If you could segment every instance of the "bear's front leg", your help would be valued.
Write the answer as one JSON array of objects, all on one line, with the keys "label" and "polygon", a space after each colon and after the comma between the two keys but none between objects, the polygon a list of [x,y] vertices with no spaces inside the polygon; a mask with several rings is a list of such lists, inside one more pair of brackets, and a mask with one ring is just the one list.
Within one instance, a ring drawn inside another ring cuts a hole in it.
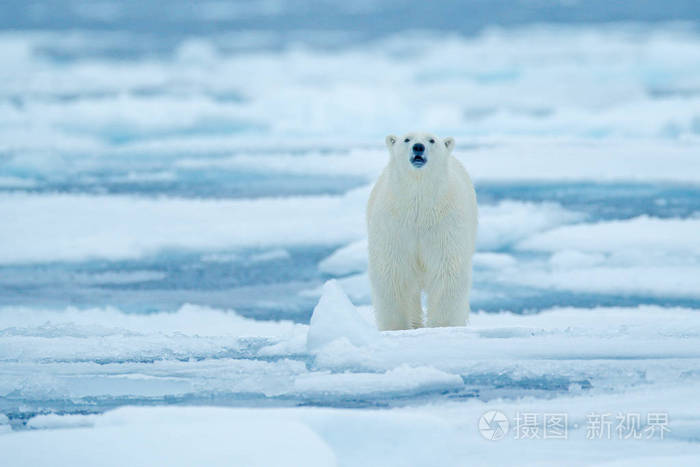
[{"label": "bear's front leg", "polygon": [[374,306],[377,325],[380,330],[401,330],[422,327],[422,310],[420,296],[420,287],[415,277],[408,268],[403,268],[394,263],[384,263],[370,262],[369,272],[372,292],[372,299]]}]

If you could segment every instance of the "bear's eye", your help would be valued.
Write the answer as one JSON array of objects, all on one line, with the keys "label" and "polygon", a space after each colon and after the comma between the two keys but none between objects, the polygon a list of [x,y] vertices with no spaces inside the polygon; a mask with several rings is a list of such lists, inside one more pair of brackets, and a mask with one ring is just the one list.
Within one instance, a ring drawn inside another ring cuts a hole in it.
[{"label": "bear's eye", "polygon": [[408,138],[407,138],[403,141],[406,143],[407,143],[411,140]]},{"label": "bear's eye", "polygon": [[433,143],[434,145],[435,141],[434,139],[430,139],[429,141],[432,145]]}]

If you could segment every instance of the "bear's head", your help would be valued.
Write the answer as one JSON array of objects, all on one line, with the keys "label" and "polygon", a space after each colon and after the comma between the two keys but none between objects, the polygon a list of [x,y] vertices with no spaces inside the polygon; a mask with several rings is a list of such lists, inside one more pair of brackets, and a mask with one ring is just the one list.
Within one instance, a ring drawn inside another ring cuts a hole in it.
[{"label": "bear's head", "polygon": [[402,170],[408,170],[421,171],[432,168],[438,169],[447,167],[447,163],[450,155],[454,147],[454,139],[450,137],[441,139],[429,133],[419,132],[411,132],[400,138],[390,135],[386,137],[386,143],[391,155],[392,161],[395,164]]}]

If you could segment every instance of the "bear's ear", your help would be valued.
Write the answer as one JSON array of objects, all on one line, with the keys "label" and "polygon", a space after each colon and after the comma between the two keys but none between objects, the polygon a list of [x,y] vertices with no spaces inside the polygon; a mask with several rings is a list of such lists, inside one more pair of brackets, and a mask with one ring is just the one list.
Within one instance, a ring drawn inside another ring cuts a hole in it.
[{"label": "bear's ear", "polygon": [[453,138],[452,137],[448,137],[443,140],[443,144],[444,144],[449,154],[454,148],[455,142]]},{"label": "bear's ear", "polygon": [[386,144],[389,149],[391,150],[392,146],[396,143],[397,139],[398,138],[394,135],[388,135],[385,139]]}]

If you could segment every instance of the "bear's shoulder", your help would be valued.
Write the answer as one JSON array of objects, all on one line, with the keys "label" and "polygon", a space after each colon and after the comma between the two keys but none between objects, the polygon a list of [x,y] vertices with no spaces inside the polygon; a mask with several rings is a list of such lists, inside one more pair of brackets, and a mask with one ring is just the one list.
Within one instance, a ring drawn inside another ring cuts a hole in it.
[{"label": "bear's shoulder", "polygon": [[457,180],[470,186],[474,185],[468,172],[461,162],[456,158],[454,156],[450,156],[450,165],[449,169],[451,174],[455,176]]}]

